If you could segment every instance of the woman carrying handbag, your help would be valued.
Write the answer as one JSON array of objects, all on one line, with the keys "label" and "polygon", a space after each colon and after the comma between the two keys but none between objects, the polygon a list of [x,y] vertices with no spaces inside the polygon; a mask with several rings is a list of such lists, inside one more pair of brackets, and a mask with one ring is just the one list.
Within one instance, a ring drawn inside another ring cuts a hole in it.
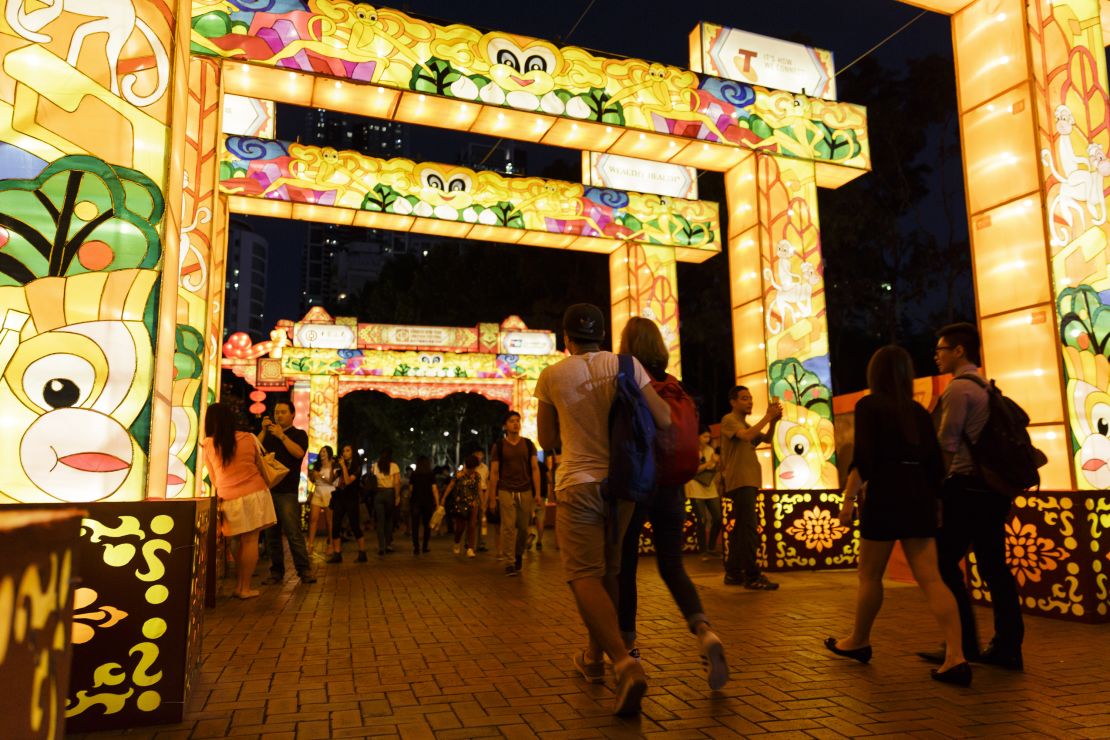
[{"label": "woman carrying handbag", "polygon": [[203,445],[204,458],[220,502],[221,530],[225,537],[238,537],[236,560],[237,566],[237,584],[233,594],[236,598],[247,599],[259,596],[260,592],[251,588],[251,579],[258,560],[259,532],[277,522],[276,514],[266,477],[267,469],[254,436],[236,429],[236,417],[230,407],[221,403],[214,403],[208,406],[205,417],[205,439]]}]

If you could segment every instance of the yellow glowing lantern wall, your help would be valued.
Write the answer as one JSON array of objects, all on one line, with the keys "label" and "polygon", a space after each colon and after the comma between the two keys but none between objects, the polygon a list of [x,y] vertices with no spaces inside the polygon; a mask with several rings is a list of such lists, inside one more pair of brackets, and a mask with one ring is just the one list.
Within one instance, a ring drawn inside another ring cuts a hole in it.
[{"label": "yellow glowing lantern wall", "polygon": [[774,487],[798,489],[834,488],[838,485],[833,438],[828,337],[816,191],[816,174],[813,163],[757,154],[725,174],[730,212],[729,251],[733,309],[734,352],[737,383],[748,387],[760,409],[773,397],[783,402],[784,414],[772,440]]},{"label": "yellow glowing lantern wall", "polygon": [[210,401],[214,400],[213,366],[218,367],[219,329],[212,336],[213,310],[222,302],[209,294],[222,295],[225,243],[214,238],[224,236],[216,184],[218,169],[217,146],[219,142],[221,104],[220,69],[213,61],[195,57],[190,60],[181,181],[182,204],[177,263],[173,266],[177,284],[177,300],[173,389],[166,497],[189,496],[204,492],[204,486],[194,476],[203,459],[197,448],[204,411]]},{"label": "yellow glowing lantern wall", "polygon": [[612,342],[615,352],[619,347],[619,338],[630,317],[642,317],[654,321],[659,327],[670,355],[668,372],[681,379],[681,354],[680,347],[676,263],[673,249],[645,245],[630,241],[610,255],[611,305]]},{"label": "yellow glowing lantern wall", "polygon": [[1106,69],[1097,2],[982,1],[970,3],[952,17],[958,76],[958,87],[977,300],[986,373],[1030,412],[1032,437],[1051,459],[1041,476],[1045,488],[1110,488],[1110,442],[1100,430],[1099,394],[1108,389],[1102,368],[1106,351],[1100,315],[1106,288],[1106,176],[1110,174]]},{"label": "yellow glowing lantern wall", "polygon": [[32,502],[135,500],[145,497],[148,475],[165,480],[165,455],[154,470],[146,461],[168,445],[172,378],[155,367],[173,368],[173,319],[160,303],[163,254],[175,244],[179,187],[170,182],[174,79],[187,53],[179,44],[176,8],[160,2],[138,2],[131,25],[108,25],[108,45],[98,40],[104,20],[74,11],[62,3],[41,4],[10,2],[0,29],[0,317],[0,414],[5,420],[0,438],[6,461],[0,487],[0,500]]}]

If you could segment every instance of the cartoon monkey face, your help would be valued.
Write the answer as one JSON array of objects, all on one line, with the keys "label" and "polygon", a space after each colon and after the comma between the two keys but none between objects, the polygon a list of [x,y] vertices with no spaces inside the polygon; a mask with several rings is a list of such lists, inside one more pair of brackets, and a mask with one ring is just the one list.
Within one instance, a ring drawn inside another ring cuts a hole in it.
[{"label": "cartoon monkey face", "polygon": [[94,321],[63,326],[54,330],[22,337],[5,369],[0,384],[0,408],[5,409],[5,427],[0,433],[19,453],[19,465],[7,465],[0,482],[1,493],[25,502],[89,502],[108,498],[126,486],[136,499],[142,498],[143,451],[128,428],[137,418],[149,396],[151,379],[147,361],[152,352],[148,332],[139,321]]},{"label": "cartoon monkey face", "polygon": [[829,461],[835,449],[834,431],[831,422],[793,404],[784,404],[784,416],[775,431],[773,446],[779,465],[776,472],[778,486],[787,489],[815,489],[836,487],[836,467]]},{"label": "cartoon monkey face", "polygon": [[775,250],[776,256],[780,259],[789,259],[794,256],[795,250],[789,241],[784,239],[779,241],[775,246]]},{"label": "cartoon monkey face", "polygon": [[[437,210],[443,207],[457,211],[464,209],[473,203],[473,181],[470,173],[460,168],[444,168],[432,166],[425,166],[418,173],[420,185],[420,198]],[[449,217],[457,218],[457,214]]]},{"label": "cartoon monkey face", "polygon": [[1091,143],[1087,148],[1088,161],[1092,171],[1104,177],[1110,176],[1110,159],[1108,159],[1101,145],[1097,143]]},{"label": "cartoon monkey face", "polygon": [[1110,490],[1110,360],[1104,355],[1078,349],[1072,346],[1064,346],[1062,354],[1067,380],[1066,393],[1069,399],[1068,410],[1075,470],[1079,488],[1087,490]]},{"label": "cartoon monkey face", "polygon": [[816,268],[812,263],[807,262],[803,262],[800,268],[801,278],[803,282],[815,287],[819,283],[819,279]]},{"label": "cartoon monkey face", "polygon": [[521,39],[524,45],[518,45],[514,40],[502,35],[491,37],[486,46],[486,55],[491,65],[489,73],[492,81],[508,93],[522,92],[541,97],[555,88],[554,75],[560,71],[563,63],[558,49],[547,42]]},{"label": "cartoon monkey face", "polygon": [[1069,383],[1075,407],[1079,415],[1073,431],[1080,445],[1075,454],[1076,466],[1090,488],[1101,490],[1110,489],[1110,393],[1083,380],[1074,380]]},{"label": "cartoon monkey face", "polygon": [[1071,111],[1064,105],[1060,105],[1055,108],[1054,114],[1055,128],[1057,132],[1062,135],[1070,134],[1074,127],[1075,123],[1075,118]]}]

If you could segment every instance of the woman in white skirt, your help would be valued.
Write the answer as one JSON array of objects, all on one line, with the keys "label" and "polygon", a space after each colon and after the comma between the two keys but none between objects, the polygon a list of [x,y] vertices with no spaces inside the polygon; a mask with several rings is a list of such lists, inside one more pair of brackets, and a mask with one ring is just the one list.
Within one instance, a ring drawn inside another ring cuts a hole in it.
[{"label": "woman in white skirt", "polygon": [[336,487],[335,481],[339,473],[338,468],[335,464],[333,449],[327,445],[321,447],[317,457],[309,472],[309,477],[315,486],[310,501],[310,516],[307,548],[311,556],[316,557],[315,548],[315,540],[318,529],[319,518],[321,513],[325,514],[328,536],[330,536],[333,520],[333,511],[331,505],[331,499]]},{"label": "woman in white skirt", "polygon": [[236,598],[247,599],[259,596],[261,592],[251,589],[251,578],[258,560],[259,531],[277,522],[272,497],[263,477],[259,447],[253,435],[236,429],[236,417],[230,407],[221,403],[214,403],[208,407],[205,418],[204,458],[220,501],[221,528],[225,537],[238,537],[237,563],[238,582],[233,594]]}]

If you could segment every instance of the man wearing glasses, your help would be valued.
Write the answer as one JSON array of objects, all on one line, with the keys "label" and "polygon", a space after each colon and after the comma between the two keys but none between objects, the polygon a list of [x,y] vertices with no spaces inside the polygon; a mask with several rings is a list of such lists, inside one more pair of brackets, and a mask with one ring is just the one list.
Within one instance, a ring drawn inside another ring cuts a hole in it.
[{"label": "man wearing glasses", "polygon": [[[1015,580],[1006,562],[1005,525],[1012,503],[1008,497],[991,489],[981,476],[968,446],[968,440],[977,440],[989,418],[989,399],[979,375],[980,337],[975,326],[967,322],[945,326],[938,333],[935,358],[940,373],[952,373],[953,379],[942,394],[938,437],[945,459],[947,475],[942,492],[942,520],[937,539],[939,568],[942,579],[954,594],[960,612],[964,653],[970,660],[1022,671],[1023,620]],[[980,572],[990,591],[994,615],[995,634],[988,647],[980,653],[976,623],[960,563],[970,549],[974,550]],[[945,658],[942,648],[939,652],[921,652],[920,657],[939,663]]]}]

